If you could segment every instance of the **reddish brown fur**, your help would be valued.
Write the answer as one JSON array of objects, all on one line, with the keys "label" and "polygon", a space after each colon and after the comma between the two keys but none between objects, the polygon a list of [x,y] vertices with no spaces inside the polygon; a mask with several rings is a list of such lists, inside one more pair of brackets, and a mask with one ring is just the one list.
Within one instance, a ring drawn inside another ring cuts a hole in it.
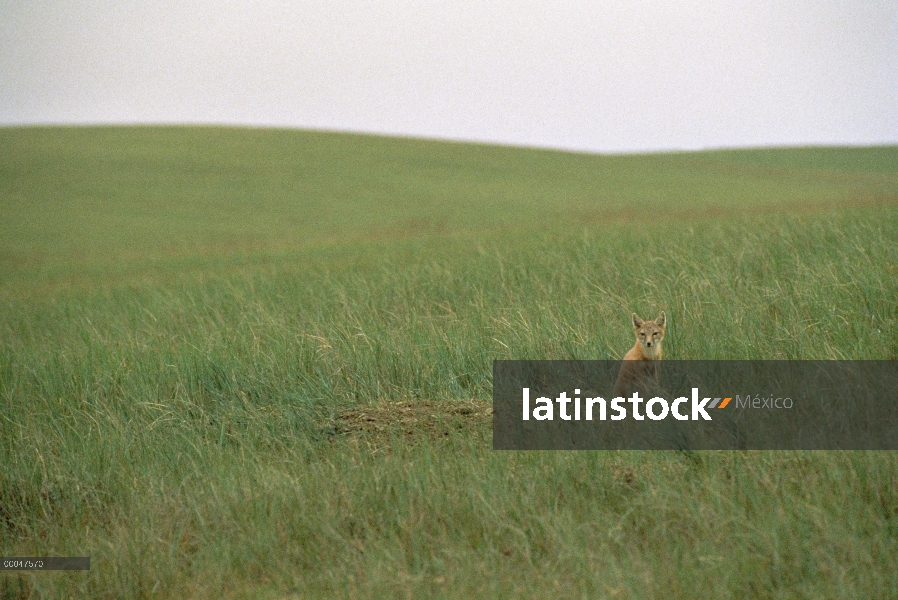
[{"label": "reddish brown fur", "polygon": [[660,360],[662,356],[661,343],[664,337],[666,321],[665,312],[661,313],[655,321],[644,321],[633,313],[633,322],[636,338],[636,343],[625,355],[614,389],[614,397],[627,397],[635,391],[647,391],[657,384],[657,365],[654,361]]}]

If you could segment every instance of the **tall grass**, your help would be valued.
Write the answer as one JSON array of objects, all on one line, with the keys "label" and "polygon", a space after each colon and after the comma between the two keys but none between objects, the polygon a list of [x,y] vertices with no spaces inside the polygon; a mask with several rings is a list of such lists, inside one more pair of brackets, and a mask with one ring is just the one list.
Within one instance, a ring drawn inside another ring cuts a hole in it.
[{"label": "tall grass", "polygon": [[665,354],[673,358],[892,359],[898,355],[898,152],[894,149],[821,149],[610,157],[295,132],[150,129],[0,130],[0,251],[0,552],[5,555],[92,555],[90,572],[2,574],[0,588],[6,596],[81,597],[495,596],[500,597],[895,597],[898,586],[898,458],[891,452],[559,452],[501,453],[490,450],[490,430],[479,420],[462,430],[406,432],[391,426],[345,434],[333,425],[343,409],[387,401],[490,399],[492,360],[506,358],[619,358],[632,343],[628,314],[669,315]]}]

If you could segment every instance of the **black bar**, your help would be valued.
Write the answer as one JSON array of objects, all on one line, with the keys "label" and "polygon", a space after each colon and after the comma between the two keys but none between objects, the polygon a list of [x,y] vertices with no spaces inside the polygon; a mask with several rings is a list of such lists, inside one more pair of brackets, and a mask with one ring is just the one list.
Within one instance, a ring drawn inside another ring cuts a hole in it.
[{"label": "black bar", "polygon": [[0,560],[0,571],[17,570],[90,570],[90,557],[2,557]]},{"label": "black bar", "polygon": [[494,361],[493,402],[493,449],[498,450],[850,450],[898,450],[898,361],[763,361],[759,360],[665,361]]}]

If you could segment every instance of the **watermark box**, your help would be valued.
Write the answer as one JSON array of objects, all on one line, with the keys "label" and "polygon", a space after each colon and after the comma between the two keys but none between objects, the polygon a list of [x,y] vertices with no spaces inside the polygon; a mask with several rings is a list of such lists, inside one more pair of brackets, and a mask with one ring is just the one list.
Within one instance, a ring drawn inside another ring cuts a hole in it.
[{"label": "watermark box", "polygon": [[0,571],[17,570],[37,571],[42,570],[90,570],[90,557],[0,557]]},{"label": "watermark box", "polygon": [[493,361],[493,448],[509,450],[541,449],[822,450],[898,450],[898,361]]}]

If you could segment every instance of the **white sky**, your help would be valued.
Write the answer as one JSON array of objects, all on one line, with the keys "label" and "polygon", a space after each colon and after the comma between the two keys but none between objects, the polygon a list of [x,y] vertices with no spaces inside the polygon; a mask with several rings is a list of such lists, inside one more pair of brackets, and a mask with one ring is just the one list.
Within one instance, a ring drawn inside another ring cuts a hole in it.
[{"label": "white sky", "polygon": [[264,125],[361,131],[610,152],[768,145],[898,143],[898,4],[895,0],[693,1],[601,1],[351,0],[237,2],[225,0],[0,0],[0,124],[51,123],[202,123]]}]

